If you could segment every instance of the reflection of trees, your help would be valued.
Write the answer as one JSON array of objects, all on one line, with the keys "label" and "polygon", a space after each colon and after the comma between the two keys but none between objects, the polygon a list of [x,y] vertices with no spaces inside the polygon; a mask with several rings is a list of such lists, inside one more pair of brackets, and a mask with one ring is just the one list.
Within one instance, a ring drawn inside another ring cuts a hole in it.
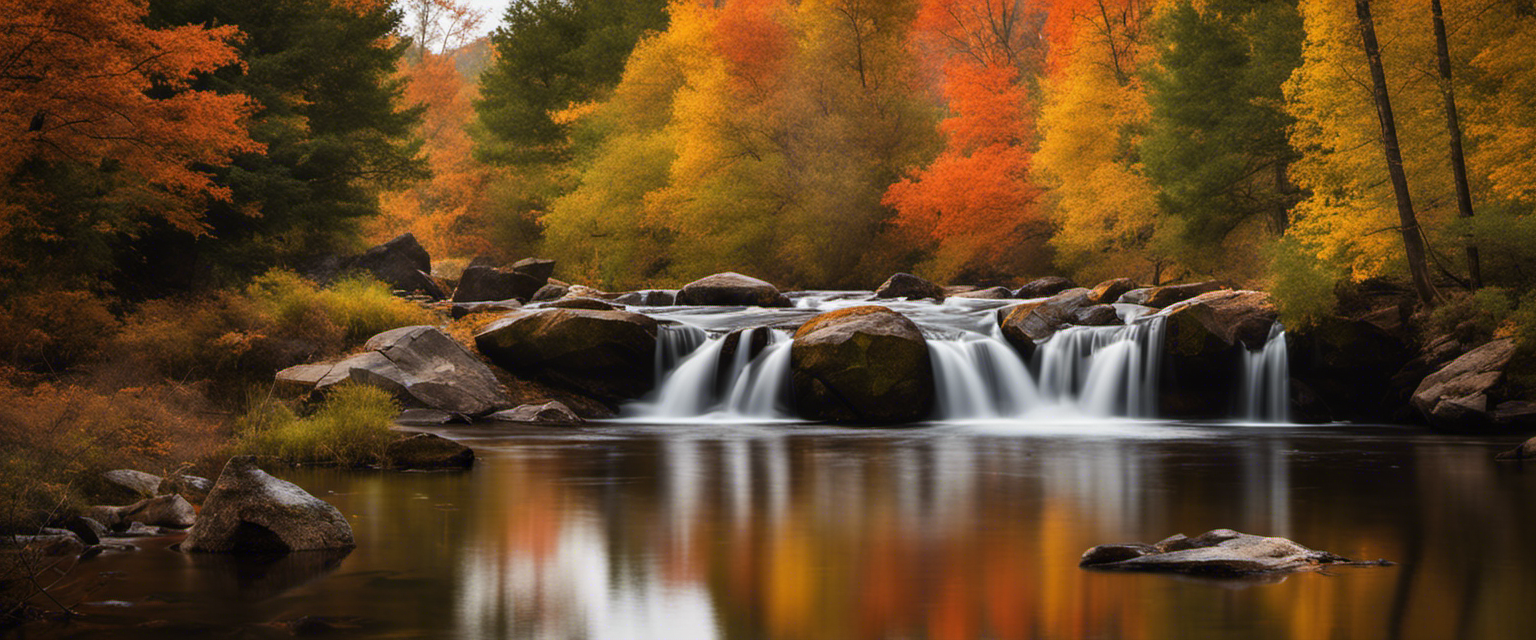
[{"label": "reflection of trees", "polygon": [[[1532,483],[1488,465],[1481,450],[1463,447],[1415,448],[1400,441],[1288,440],[1257,435],[1228,440],[1144,441],[868,435],[833,438],[789,435],[748,439],[643,438],[616,444],[515,448],[476,471],[483,476],[464,512],[455,619],[460,637],[1018,638],[1347,637],[1487,637],[1502,629],[1530,628],[1536,615],[1516,605],[1536,595],[1519,562],[1499,562],[1531,527],[1521,501]],[[1412,567],[1305,576],[1239,590],[1154,576],[1090,573],[1075,567],[1081,550],[1106,541],[1152,540],[1177,532],[1194,534],[1217,526],[1290,536],[1306,544],[1356,557],[1417,558]],[[1369,452],[1326,451],[1333,446],[1369,447]]]}]

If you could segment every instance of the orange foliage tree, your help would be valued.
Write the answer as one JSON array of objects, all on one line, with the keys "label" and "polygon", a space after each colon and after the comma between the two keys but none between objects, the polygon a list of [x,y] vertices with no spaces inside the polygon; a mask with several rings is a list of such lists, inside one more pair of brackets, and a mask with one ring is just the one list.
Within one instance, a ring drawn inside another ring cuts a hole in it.
[{"label": "orange foliage tree", "polygon": [[[128,226],[155,216],[184,231],[204,232],[201,204],[208,198],[229,199],[229,190],[215,185],[203,168],[227,164],[233,154],[261,150],[245,133],[241,120],[249,112],[248,99],[242,95],[218,95],[210,91],[188,90],[195,77],[239,62],[231,43],[241,37],[235,27],[186,26],[153,30],[142,23],[148,7],[142,0],[0,0],[0,177],[0,237],[29,230],[41,208],[38,194],[30,192],[36,181],[22,175],[42,165],[67,163],[133,176],[113,181],[111,200],[137,214],[109,226]],[[127,232],[127,227],[100,230]]]},{"label": "orange foliage tree", "polygon": [[942,72],[942,90],[951,114],[939,125],[947,144],[935,162],[891,186],[883,202],[897,210],[896,223],[932,239],[932,256],[922,267],[930,276],[943,280],[959,277],[984,278],[1012,271],[1021,246],[1043,221],[1035,205],[1040,190],[1030,180],[1031,119],[1029,94],[1021,82],[1024,72],[1038,68],[1042,53],[1031,44],[1038,41],[1041,14],[1015,0],[925,0],[914,25],[914,46]]}]

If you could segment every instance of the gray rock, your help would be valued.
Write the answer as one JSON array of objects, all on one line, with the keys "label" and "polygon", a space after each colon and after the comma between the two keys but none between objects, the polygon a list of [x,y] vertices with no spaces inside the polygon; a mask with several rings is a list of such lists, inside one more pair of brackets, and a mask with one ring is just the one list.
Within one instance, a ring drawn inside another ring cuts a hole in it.
[{"label": "gray rock", "polygon": [[148,498],[127,506],[97,506],[88,508],[84,515],[113,530],[119,530],[135,522],[161,527],[186,528],[194,525],[197,519],[197,512],[187,500],[179,495],[165,495],[152,498]]},{"label": "gray rock", "polygon": [[[489,367],[471,352],[439,329],[428,326],[412,326],[386,331],[369,339],[364,347],[370,350],[333,363],[306,366],[301,379],[311,379],[322,365],[329,369],[314,385],[313,391],[321,393],[338,384],[349,381],[377,387],[390,393],[408,407],[423,407],[472,416],[482,415],[513,405],[503,387]],[[277,376],[299,379],[289,368],[279,372]]]},{"label": "gray rock", "polygon": [[1512,339],[1498,339],[1490,342],[1468,352],[1424,379],[1413,393],[1411,403],[1435,427],[1459,429],[1487,427],[1493,423],[1488,394],[1504,380],[1504,371],[1515,355],[1516,345]]},{"label": "gray rock", "polygon": [[945,296],[943,288],[936,284],[911,274],[905,273],[898,273],[891,276],[875,290],[874,297],[878,299],[901,298],[914,299],[930,299],[941,302]]},{"label": "gray rock", "polygon": [[1080,567],[1099,569],[1197,574],[1219,577],[1238,577],[1276,573],[1313,570],[1336,564],[1388,564],[1383,561],[1371,563],[1357,563],[1328,552],[1312,550],[1285,538],[1256,536],[1218,528],[1193,539],[1178,535],[1153,545],[1134,543],[1097,546],[1085,552],[1080,560]]},{"label": "gray rock", "polygon": [[352,261],[350,266],[365,270],[394,289],[411,293],[420,293],[439,300],[448,297],[439,284],[430,277],[431,269],[430,255],[409,232],[371,249]]},{"label": "gray rock", "polygon": [[677,305],[751,306],[768,307],[790,307],[794,304],[773,285],[764,281],[732,272],[727,272],[706,277],[687,284],[677,294]]},{"label": "gray rock", "polygon": [[181,545],[183,551],[244,554],[277,554],[295,551],[330,549],[348,549],[355,546],[352,530],[345,517],[333,506],[316,498],[294,484],[273,477],[260,470],[251,456],[236,456],[226,464],[206,502],[198,521]]},{"label": "gray rock", "polygon": [[545,284],[545,279],[539,279],[525,273],[482,266],[466,268],[453,295],[453,302],[459,303],[515,299],[526,302]]},{"label": "gray rock", "polygon": [[952,294],[950,297],[974,299],[1010,299],[1014,297],[1013,293],[1005,287],[998,286]]},{"label": "gray rock", "polygon": [[543,285],[531,298],[529,302],[539,302],[556,300],[565,296],[569,290],[569,286],[551,283]]},{"label": "gray rock", "polygon": [[451,319],[459,319],[475,313],[498,312],[505,312],[514,311],[523,307],[522,303],[515,299],[477,302],[453,303],[449,310]]},{"label": "gray rock", "polygon": [[1076,288],[1060,292],[1042,301],[1023,303],[1010,308],[999,324],[1006,339],[1027,357],[1032,354],[1036,343],[1047,339],[1064,326],[1072,323],[1079,310],[1092,305],[1090,289]]},{"label": "gray rock", "polygon": [[669,306],[676,304],[677,290],[643,290],[624,293],[616,298],[615,302],[628,306],[639,306],[646,307]]},{"label": "gray rock", "polygon": [[568,425],[585,423],[585,421],[564,404],[558,401],[551,401],[541,404],[527,404],[508,410],[501,411],[490,415],[487,419],[492,421],[555,425]]},{"label": "gray rock", "polygon": [[860,306],[829,312],[817,316],[796,330],[791,348],[791,386],[796,410],[806,419],[853,423],[897,423],[922,419],[930,413],[934,403],[933,368],[926,341],[917,326],[905,316],[884,307]]},{"label": "gray rock", "polygon": [[1098,304],[1077,309],[1072,316],[1072,324],[1088,326],[1105,326],[1122,324],[1121,319],[1114,307],[1108,304]]},{"label": "gray rock", "polygon": [[477,348],[498,365],[520,375],[539,378],[608,402],[615,402],[639,397],[651,389],[658,326],[655,320],[647,316],[627,312],[577,309],[540,309],[509,314],[485,327],[475,337]]},{"label": "gray rock", "polygon": [[1071,280],[1058,276],[1049,276],[1030,281],[1015,291],[1013,297],[1021,299],[1031,299],[1048,297],[1078,287]]},{"label": "gray rock", "polygon": [[529,257],[520,260],[511,265],[511,270],[515,273],[521,274],[543,283],[547,282],[553,275],[556,264],[555,260]]},{"label": "gray rock", "polygon": [[389,444],[385,451],[385,458],[389,466],[396,469],[409,470],[468,468],[473,465],[475,457],[474,452],[468,447],[448,439],[430,433],[418,433],[404,437]]},{"label": "gray rock", "polygon": [[174,476],[168,476],[162,480],[157,490],[158,495],[179,494],[194,504],[200,504],[211,490],[213,485],[213,481],[202,477],[184,474],[179,474]]},{"label": "gray rock", "polygon": [[138,497],[153,497],[159,494],[157,492],[162,480],[159,476],[140,471],[125,469],[105,471],[102,476],[107,482],[127,490]]},{"label": "gray rock", "polygon": [[568,296],[557,300],[541,303],[535,306],[542,308],[579,309],[596,310],[616,310],[615,306],[605,301],[593,298]]}]

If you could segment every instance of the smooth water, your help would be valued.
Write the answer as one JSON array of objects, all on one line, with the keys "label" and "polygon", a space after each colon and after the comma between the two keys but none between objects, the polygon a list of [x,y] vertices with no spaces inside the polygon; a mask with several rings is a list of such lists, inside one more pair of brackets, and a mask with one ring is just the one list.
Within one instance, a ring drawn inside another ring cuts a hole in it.
[{"label": "smooth water", "polygon": [[[476,448],[480,462],[464,473],[389,473],[315,469],[272,469],[337,506],[352,523],[360,546],[345,557],[304,554],[267,562],[184,555],[167,549],[175,538],[139,540],[140,551],[83,561],[56,594],[87,615],[67,626],[37,625],[18,638],[283,638],[293,620],[317,615],[339,627],[328,638],[527,638],[660,639],[1027,638],[1293,638],[1528,638],[1536,627],[1536,514],[1536,469],[1496,464],[1490,458],[1518,438],[1454,439],[1395,428],[1292,428],[1086,420],[1068,423],[929,425],[895,431],[795,426],[610,426],[575,429],[469,427],[442,432]],[[1145,541],[1219,527],[1284,537],[1354,558],[1394,560],[1401,565],[1295,575],[1268,583],[1220,583],[1153,575],[1090,572],[1075,566],[1082,551],[1101,542]]]}]

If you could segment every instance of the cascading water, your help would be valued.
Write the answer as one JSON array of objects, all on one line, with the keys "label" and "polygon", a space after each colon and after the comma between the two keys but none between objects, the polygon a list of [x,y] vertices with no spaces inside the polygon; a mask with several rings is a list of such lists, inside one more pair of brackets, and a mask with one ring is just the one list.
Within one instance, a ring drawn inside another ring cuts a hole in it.
[{"label": "cascading water", "polygon": [[1086,414],[1100,416],[1155,417],[1158,375],[1161,364],[1163,317],[1132,318],[1131,324],[1119,326],[1074,326],[1063,329],[1038,346],[1035,359],[1040,380],[1039,387],[1042,398],[1060,405],[1075,405]]},{"label": "cascading water", "polygon": [[1248,420],[1266,422],[1287,422],[1289,418],[1289,368],[1286,338],[1283,326],[1277,322],[1272,326],[1266,343],[1261,350],[1244,352],[1243,404],[1243,417]]},{"label": "cascading water", "polygon": [[[1033,361],[1027,361],[1001,337],[994,314],[1013,302],[951,298],[941,304],[913,301],[878,301],[910,317],[924,331],[933,366],[936,401],[934,418],[947,421],[1002,420],[1080,416],[1154,418],[1157,412],[1165,317],[1133,305],[1115,305],[1125,325],[1066,327],[1036,347]],[[631,404],[624,412],[631,419],[755,421],[794,419],[790,397],[790,339],[780,327],[793,327],[818,313],[869,303],[867,292],[811,292],[797,295],[793,309],[720,310],[701,307],[680,307],[668,310],[647,309],[647,313],[666,319],[658,339],[656,359],[658,389],[650,399]],[[1284,421],[1288,402],[1284,333],[1277,327],[1265,349],[1246,356],[1243,414],[1251,420]]]},{"label": "cascading water", "polygon": [[[765,327],[745,329],[730,335],[711,337],[701,329],[689,327],[692,331],[673,328],[671,339],[685,346],[689,341],[700,340],[704,344],[693,347],[670,373],[656,378],[662,381],[654,401],[637,403],[628,411],[636,417],[678,419],[714,416],[760,419],[779,419],[789,417],[785,411],[789,372],[789,340],[782,332]],[[759,339],[766,343],[757,354],[752,353]],[[658,341],[658,355],[663,348]],[[734,352],[727,356],[728,346]]]}]

